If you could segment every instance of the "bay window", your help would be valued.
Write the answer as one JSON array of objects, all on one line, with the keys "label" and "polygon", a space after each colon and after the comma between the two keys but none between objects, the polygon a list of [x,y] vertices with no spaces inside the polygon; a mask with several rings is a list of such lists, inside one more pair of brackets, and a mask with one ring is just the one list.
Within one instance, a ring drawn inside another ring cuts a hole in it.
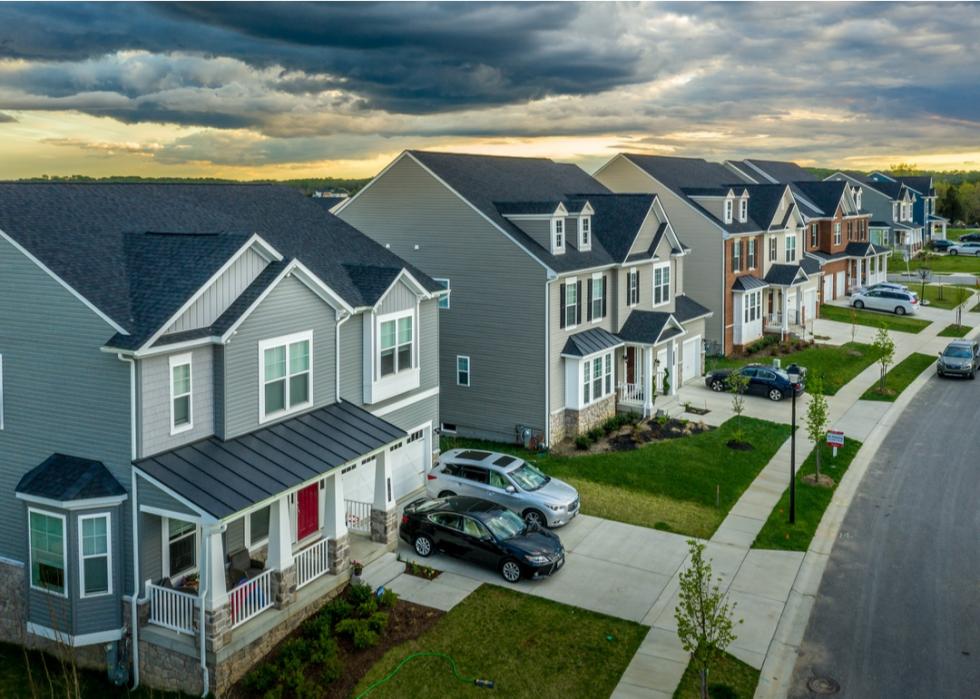
[{"label": "bay window", "polygon": [[655,267],[653,277],[653,306],[656,306],[668,303],[670,299],[670,268],[669,263],[664,265]]},{"label": "bay window", "polygon": [[379,344],[380,358],[380,373],[383,378],[413,368],[413,348],[414,344],[413,315],[408,315],[398,318],[380,322],[380,340]]},{"label": "bay window", "polygon": [[111,538],[109,514],[79,516],[79,551],[80,597],[87,597],[112,593],[111,574]]},{"label": "bay window", "polygon": [[30,563],[30,588],[67,596],[66,571],[66,518],[60,515],[29,509]]},{"label": "bay window", "polygon": [[307,332],[260,342],[260,354],[262,358],[262,383],[260,395],[261,406],[260,421],[303,408],[312,403],[311,360],[312,332]]},{"label": "bay window", "polygon": [[611,352],[582,361],[582,406],[587,405],[613,394],[613,356]]},{"label": "bay window", "polygon": [[751,292],[745,294],[743,303],[744,307],[743,312],[743,323],[750,323],[758,320],[761,316],[761,298],[762,292],[759,290]]}]

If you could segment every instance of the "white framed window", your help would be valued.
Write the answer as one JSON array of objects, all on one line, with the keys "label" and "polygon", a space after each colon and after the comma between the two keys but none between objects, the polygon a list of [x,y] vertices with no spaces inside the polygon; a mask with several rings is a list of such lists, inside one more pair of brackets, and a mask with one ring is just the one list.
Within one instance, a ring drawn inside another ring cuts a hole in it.
[{"label": "white framed window", "polygon": [[819,226],[817,222],[812,222],[810,228],[810,244],[811,248],[817,248],[819,240]]},{"label": "white framed window", "polygon": [[857,209],[860,210],[862,203],[862,188],[855,188],[855,204]]},{"label": "white framed window", "polygon": [[634,268],[627,271],[627,305],[631,306],[639,304],[640,288],[640,284],[639,271]]},{"label": "white framed window", "polygon": [[769,261],[773,262],[777,260],[777,240],[775,236],[771,236],[768,240],[769,256]]},{"label": "white framed window", "polygon": [[271,513],[271,505],[249,513],[244,519],[245,535],[246,547],[251,550],[262,546],[268,543],[269,530]]},{"label": "white framed window", "polygon": [[30,588],[63,597],[68,597],[67,584],[67,552],[66,519],[64,515],[28,508],[29,528]]},{"label": "white framed window", "polygon": [[741,269],[741,249],[742,245],[741,240],[732,240],[732,272],[739,272]]},{"label": "white framed window", "polygon": [[762,293],[759,289],[758,291],[748,292],[744,296],[743,323],[749,323],[758,320],[761,316],[761,299]]},{"label": "white framed window", "polygon": [[109,512],[100,514],[82,515],[78,517],[79,585],[80,597],[85,598],[112,594],[111,527],[111,520]]},{"label": "white framed window", "polygon": [[260,422],[303,409],[312,404],[312,330],[259,342],[260,378]]},{"label": "white framed window", "polygon": [[582,364],[582,404],[587,405],[613,394],[613,356],[610,352],[596,357],[584,360]]},{"label": "white framed window", "polygon": [[739,203],[739,222],[747,222],[747,213],[748,201],[745,197],[741,197]]},{"label": "white framed window", "polygon": [[756,268],[756,238],[750,238],[747,242],[748,249],[747,258],[747,267],[750,271]]},{"label": "white framed window", "polygon": [[729,197],[730,198],[726,198],[724,206],[724,222],[728,224],[732,223],[733,219],[733,214],[734,204],[733,199]]},{"label": "white framed window", "polygon": [[564,219],[559,217],[560,218],[553,218],[551,223],[552,243],[552,253],[560,253],[564,252],[565,246],[565,234]]},{"label": "white framed window", "polygon": [[393,317],[387,316],[379,320],[379,348],[378,365],[381,378],[395,375],[401,372],[411,370],[414,366],[414,311],[406,311]]},{"label": "white framed window", "polygon": [[[444,310],[450,309],[450,297],[447,293],[446,295],[440,296],[438,302],[438,308]],[[450,279],[446,278],[434,278],[432,280],[448,291],[451,287]]]},{"label": "white framed window", "polygon": [[670,301],[670,266],[668,263],[656,266],[653,271],[653,306],[657,306],[665,304]]},{"label": "white framed window", "polygon": [[787,235],[785,239],[785,256],[786,262],[794,262],[796,259],[796,235]]},{"label": "white framed window", "polygon": [[562,308],[564,323],[565,328],[571,328],[577,326],[578,316],[578,285],[576,279],[568,279],[564,285],[564,292],[565,302],[563,310]]},{"label": "white framed window", "polygon": [[591,216],[581,216],[578,218],[579,238],[579,248],[583,250],[587,250],[591,248]]},{"label": "white framed window", "polygon": [[605,305],[604,295],[605,287],[604,278],[602,275],[592,276],[590,281],[591,287],[591,296],[590,316],[593,322],[601,320],[605,315],[604,311]]},{"label": "white framed window", "polygon": [[189,574],[197,569],[197,527],[194,523],[174,518],[163,518],[162,529],[164,534],[163,547],[162,567],[164,577],[174,577]]},{"label": "white framed window", "polygon": [[457,381],[457,385],[469,387],[470,385],[470,356],[458,355],[456,359]]},{"label": "white framed window", "polygon": [[582,377],[583,405],[591,403],[591,381],[592,363],[589,359],[582,363],[583,368]]},{"label": "white framed window", "polygon": [[190,353],[169,356],[169,362],[170,378],[171,434],[176,434],[193,428],[192,383],[192,357]]},{"label": "white framed window", "polygon": [[839,222],[834,222],[834,244],[839,246],[842,242],[842,224]]}]

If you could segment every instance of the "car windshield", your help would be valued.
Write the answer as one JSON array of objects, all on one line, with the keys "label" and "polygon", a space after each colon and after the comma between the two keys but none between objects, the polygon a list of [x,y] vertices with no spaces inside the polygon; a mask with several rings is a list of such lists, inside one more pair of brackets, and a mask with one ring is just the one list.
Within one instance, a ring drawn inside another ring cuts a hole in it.
[{"label": "car windshield", "polygon": [[516,514],[508,510],[505,510],[494,516],[485,520],[484,523],[497,540],[505,540],[513,538],[522,534],[526,531],[526,526],[524,520]]},{"label": "car windshield", "polygon": [[944,353],[944,356],[955,358],[971,358],[971,353],[969,349],[965,347],[947,347]]},{"label": "car windshield", "polygon": [[550,478],[541,472],[531,464],[525,462],[519,467],[508,473],[509,477],[523,490],[528,491],[533,491],[542,487],[550,481]]}]

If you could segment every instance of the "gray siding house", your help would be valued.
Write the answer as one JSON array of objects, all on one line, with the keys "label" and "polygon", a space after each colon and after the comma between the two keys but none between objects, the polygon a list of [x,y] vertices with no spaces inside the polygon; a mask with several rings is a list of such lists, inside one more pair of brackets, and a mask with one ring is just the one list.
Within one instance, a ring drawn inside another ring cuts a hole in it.
[{"label": "gray siding house", "polygon": [[652,410],[654,390],[673,392],[682,381],[692,380],[701,373],[703,324],[711,312],[684,294],[685,249],[656,196],[617,196],[577,167],[537,158],[517,158],[407,151],[385,168],[368,186],[333,209],[336,214],[452,291],[441,305],[440,412],[443,432],[498,440],[553,443],[594,425],[619,409]]},{"label": "gray siding house", "polygon": [[70,646],[82,665],[131,669],[135,682],[192,693],[223,692],[335,589],[345,583],[349,557],[369,558],[395,545],[395,501],[421,488],[437,447],[433,434],[439,423],[439,304],[449,295],[437,283],[296,191],[275,186],[197,185],[4,184],[0,186],[0,592],[0,639],[56,649]]},{"label": "gray siding house", "polygon": [[862,204],[863,208],[871,212],[870,232],[872,244],[899,249],[911,254],[918,252],[924,245],[924,224],[916,221],[914,213],[919,197],[913,189],[897,179],[875,176],[870,177],[856,172],[840,171],[825,178],[829,180],[844,180],[862,188],[863,195]]}]

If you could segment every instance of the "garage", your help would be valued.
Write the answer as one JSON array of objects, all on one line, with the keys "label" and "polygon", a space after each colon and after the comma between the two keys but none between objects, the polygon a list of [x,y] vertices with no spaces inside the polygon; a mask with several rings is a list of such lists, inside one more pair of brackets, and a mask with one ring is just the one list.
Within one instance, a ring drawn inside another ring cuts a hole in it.
[{"label": "garage", "polygon": [[342,471],[344,498],[348,500],[371,503],[374,498],[374,485],[376,462],[375,458],[370,458],[358,463],[344,467]]},{"label": "garage", "polygon": [[823,282],[823,300],[826,302],[835,298],[833,291],[834,276],[830,275],[824,275]]},{"label": "garage", "polygon": [[700,352],[701,338],[698,336],[683,342],[682,355],[682,382],[685,383],[697,377],[700,372]]},{"label": "garage", "polygon": [[803,292],[803,315],[802,322],[805,324],[809,323],[816,318],[817,289],[810,289]]},{"label": "garage", "polygon": [[427,424],[410,431],[407,439],[403,442],[401,447],[389,453],[392,458],[392,482],[393,496],[397,500],[424,487],[427,461],[426,455],[431,453],[431,449],[427,446],[431,439],[431,425]]},{"label": "garage", "polygon": [[835,298],[841,298],[845,296],[845,289],[846,279],[844,270],[836,273],[836,294]]}]

